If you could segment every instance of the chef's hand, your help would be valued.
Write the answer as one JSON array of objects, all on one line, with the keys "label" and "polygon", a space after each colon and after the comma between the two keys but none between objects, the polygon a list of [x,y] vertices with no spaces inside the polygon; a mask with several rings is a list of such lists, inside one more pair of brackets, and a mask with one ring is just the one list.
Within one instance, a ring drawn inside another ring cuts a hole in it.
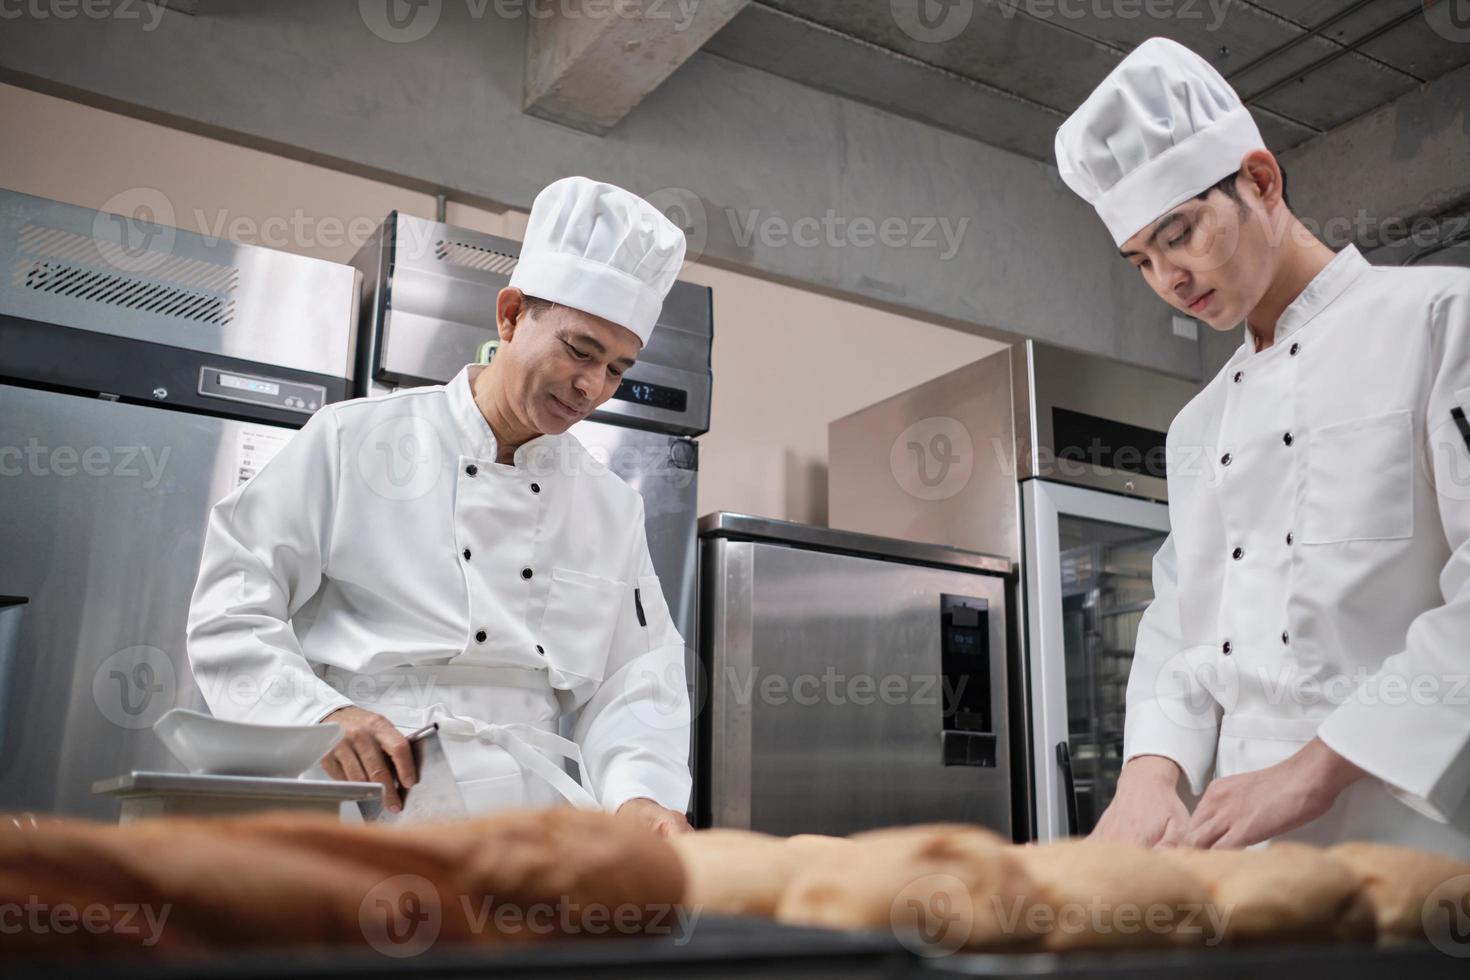
[{"label": "chef's hand", "polygon": [[635,820],[652,830],[660,836],[666,837],[693,831],[684,814],[664,808],[648,798],[636,798],[623,803],[618,809],[615,815]]},{"label": "chef's hand", "polygon": [[1340,756],[1319,739],[1314,739],[1282,763],[1257,771],[1218,779],[1209,784],[1194,813],[1182,845],[1199,848],[1243,848],[1290,831],[1323,815],[1347,786],[1366,775],[1364,771]]},{"label": "chef's hand", "polygon": [[1116,793],[1090,836],[1094,840],[1137,844],[1147,847],[1172,847],[1179,843],[1191,818],[1178,793],[1177,786],[1181,771],[1176,763],[1166,757],[1145,755],[1128,760],[1121,771]]},{"label": "chef's hand", "polygon": [[402,804],[398,790],[399,783],[406,790],[417,782],[411,747],[406,739],[386,717],[356,706],[337,709],[322,720],[341,725],[344,734],[332,751],[321,760],[322,767],[331,778],[338,780],[378,782],[383,786],[383,803],[389,812],[400,812]]}]

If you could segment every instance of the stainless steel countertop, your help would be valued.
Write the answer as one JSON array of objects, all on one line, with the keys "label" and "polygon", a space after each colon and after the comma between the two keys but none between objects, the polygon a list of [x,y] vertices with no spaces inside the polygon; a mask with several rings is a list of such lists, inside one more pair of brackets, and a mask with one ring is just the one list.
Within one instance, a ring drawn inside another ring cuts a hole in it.
[{"label": "stainless steel countertop", "polygon": [[827,552],[1006,576],[1014,574],[1013,562],[1005,558],[939,545],[923,543],[726,512],[716,512],[703,516],[699,522],[700,537],[761,541]]},{"label": "stainless steel countertop", "polygon": [[132,772],[95,782],[92,788],[94,794],[123,796],[156,795],[208,795],[241,797],[333,800],[345,802],[379,798],[382,788],[378,783],[284,778],[139,771]]}]

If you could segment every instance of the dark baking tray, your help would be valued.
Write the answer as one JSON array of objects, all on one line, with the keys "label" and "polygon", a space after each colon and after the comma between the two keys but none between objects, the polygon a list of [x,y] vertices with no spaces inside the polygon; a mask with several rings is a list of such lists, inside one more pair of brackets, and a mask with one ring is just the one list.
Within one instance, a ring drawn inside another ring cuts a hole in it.
[{"label": "dark baking tray", "polygon": [[474,977],[599,978],[689,977],[702,978],[839,978],[845,980],[954,980],[977,977],[1058,980],[1315,980],[1377,980],[1409,976],[1417,980],[1462,980],[1470,975],[1470,959],[1452,957],[1427,944],[1375,947],[1349,945],[1153,952],[1081,953],[1062,955],[957,955],[939,958],[914,957],[889,935],[788,928],[757,920],[708,918],[699,920],[686,942],[667,937],[567,940],[516,950],[497,950],[480,947],[438,947],[418,956],[396,959],[359,949],[226,952],[206,958],[129,957],[101,961],[95,958],[13,964],[0,957],[0,974],[8,980],[36,977],[50,980],[84,970],[88,980],[337,980],[341,978],[455,980]]},{"label": "dark baking tray", "polygon": [[917,976],[930,980],[957,980],[976,977],[1007,978],[1043,978],[1047,980],[1164,980],[1169,977],[1190,980],[1300,980],[1378,980],[1404,978],[1416,980],[1466,980],[1470,975],[1470,959],[1452,956],[1426,943],[1389,946],[1341,945],[1163,951],[1131,951],[1019,956],[958,955],[922,961]]},{"label": "dark baking tray", "polygon": [[224,952],[205,958],[130,956],[101,961],[95,958],[12,964],[0,957],[0,975],[7,980],[52,980],[84,970],[87,980],[334,980],[352,978],[455,980],[474,977],[613,978],[672,977],[725,978],[774,977],[839,977],[843,980],[886,980],[908,976],[913,958],[889,935],[789,928],[760,920],[705,917],[696,922],[683,943],[673,936],[565,940],[512,950],[498,950],[481,947],[436,947],[420,955],[398,959],[359,949],[332,949]]}]

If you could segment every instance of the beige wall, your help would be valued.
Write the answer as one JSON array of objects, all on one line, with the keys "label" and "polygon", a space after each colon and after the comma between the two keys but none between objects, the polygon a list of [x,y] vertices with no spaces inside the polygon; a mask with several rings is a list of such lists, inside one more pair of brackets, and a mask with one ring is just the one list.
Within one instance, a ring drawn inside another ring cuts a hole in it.
[{"label": "beige wall", "polygon": [[[690,264],[683,277],[714,289],[714,395],[710,433],[701,439],[700,513],[720,509],[815,523],[826,521],[826,426],[829,421],[988,354],[1001,345],[940,326],[704,265]],[[432,218],[435,200],[427,194],[140,121],[0,84],[0,131],[23,136],[0,141],[0,186],[93,208],[133,211],[140,203],[154,209],[156,220],[182,228],[337,261],[348,261],[375,225],[393,209]],[[526,216],[513,211],[497,213],[450,202],[449,223],[520,239]]]}]

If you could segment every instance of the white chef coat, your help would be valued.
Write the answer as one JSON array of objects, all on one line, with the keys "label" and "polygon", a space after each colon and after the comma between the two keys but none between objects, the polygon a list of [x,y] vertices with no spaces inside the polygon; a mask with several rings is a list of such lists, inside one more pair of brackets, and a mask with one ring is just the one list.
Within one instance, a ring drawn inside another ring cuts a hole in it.
[{"label": "white chef coat", "polygon": [[[682,640],[671,618],[648,551],[640,495],[591,456],[572,434],[541,436],[516,450],[514,466],[498,464],[496,438],[472,398],[471,383],[482,367],[469,366],[448,384],[330,405],[318,412],[256,476],[212,508],[188,625],[188,650],[195,677],[213,713],[224,718],[275,724],[310,724],[353,702],[381,712],[406,733],[430,720],[446,720],[446,752],[472,811],[545,803],[574,794],[549,792],[547,770],[580,753],[581,779],[595,802],[610,811],[638,796],[680,812],[689,804],[689,712]],[[580,709],[571,747],[558,751],[557,718]]]},{"label": "white chef coat", "polygon": [[1154,560],[1155,598],[1142,618],[1127,695],[1125,758],[1154,753],[1179,763],[1196,795],[1210,778],[1254,771],[1283,761],[1315,736],[1371,776],[1348,788],[1326,815],[1286,837],[1311,841],[1382,840],[1470,856],[1470,453],[1451,410],[1470,410],[1470,272],[1446,268],[1373,268],[1351,246],[1335,257],[1280,317],[1274,345],[1258,352],[1250,339],[1172,423],[1167,440],[1170,534]]}]

